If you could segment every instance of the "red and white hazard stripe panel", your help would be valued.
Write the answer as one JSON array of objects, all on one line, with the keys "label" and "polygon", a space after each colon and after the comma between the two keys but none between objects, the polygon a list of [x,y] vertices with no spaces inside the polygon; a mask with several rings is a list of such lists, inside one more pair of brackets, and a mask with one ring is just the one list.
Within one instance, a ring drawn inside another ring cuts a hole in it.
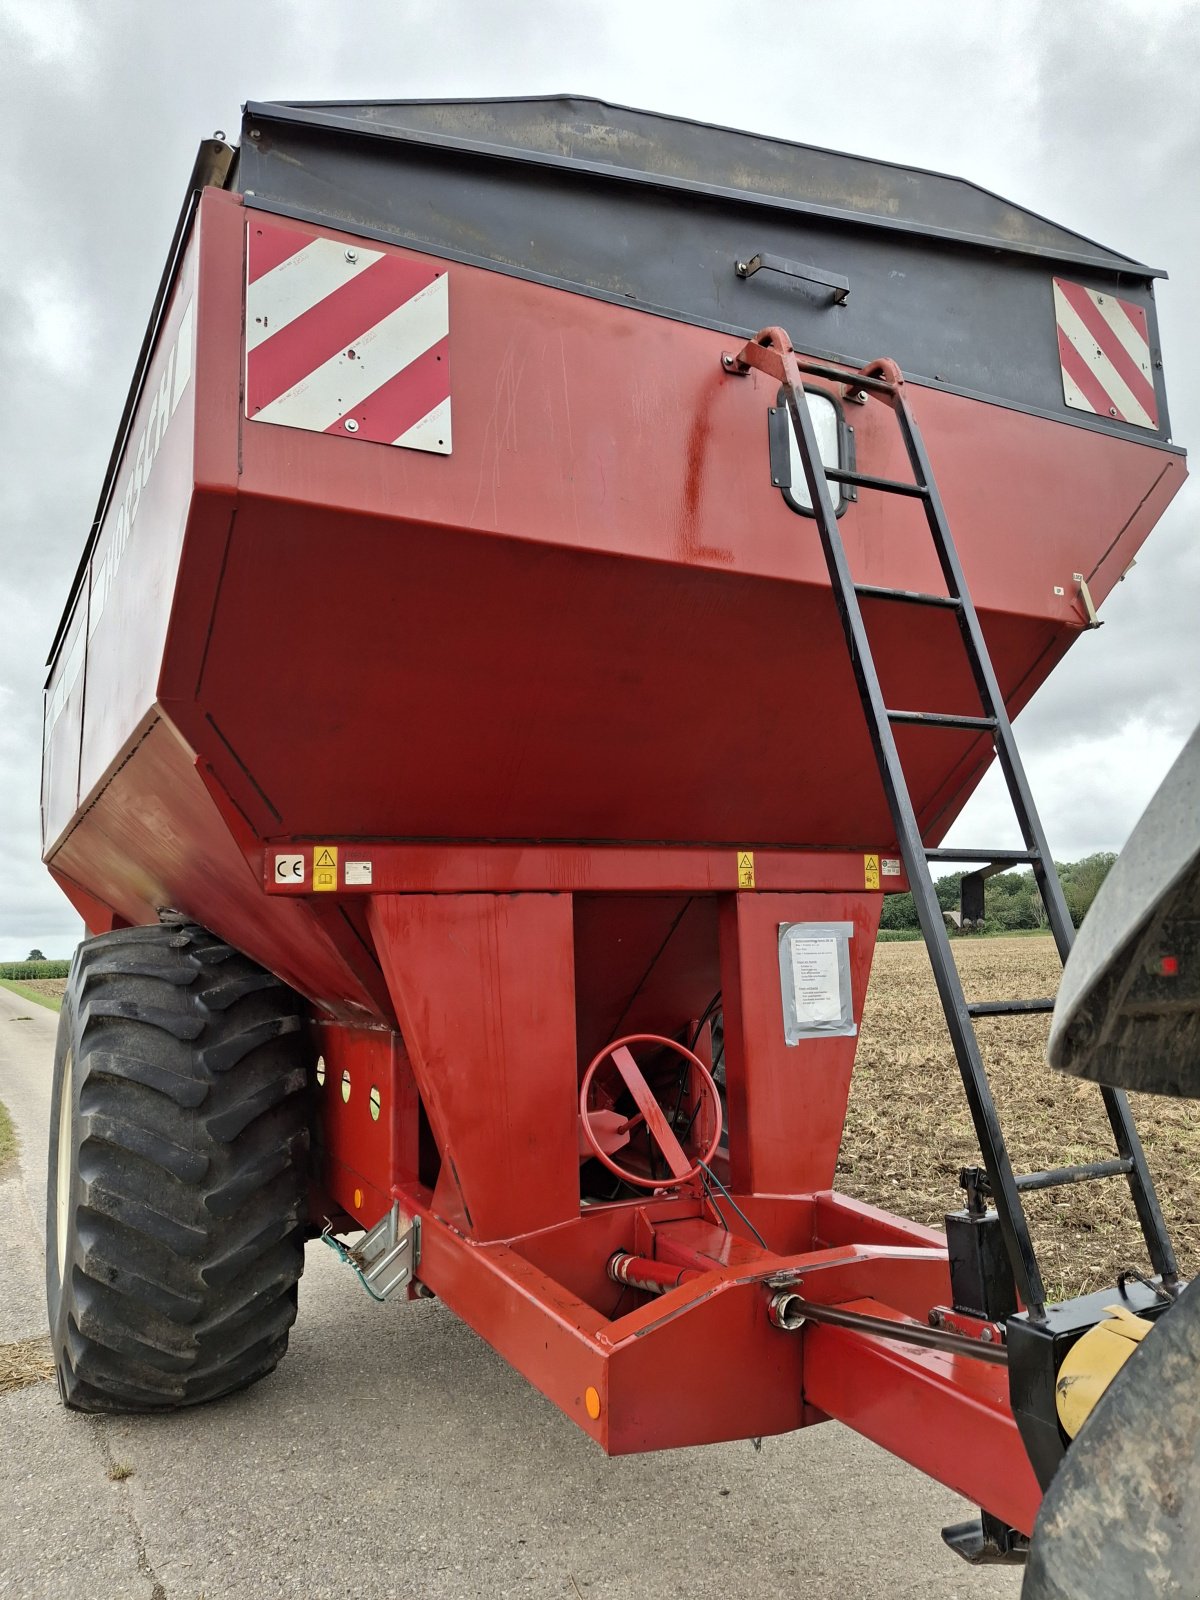
[{"label": "red and white hazard stripe panel", "polygon": [[1160,427],[1145,309],[1107,293],[1102,293],[1056,277],[1053,282],[1059,352],[1065,401],[1070,407],[1151,429]]},{"label": "red and white hazard stripe panel", "polygon": [[256,218],[248,224],[246,315],[246,416],[255,421],[443,454],[451,451],[447,272],[381,249],[281,227]]}]

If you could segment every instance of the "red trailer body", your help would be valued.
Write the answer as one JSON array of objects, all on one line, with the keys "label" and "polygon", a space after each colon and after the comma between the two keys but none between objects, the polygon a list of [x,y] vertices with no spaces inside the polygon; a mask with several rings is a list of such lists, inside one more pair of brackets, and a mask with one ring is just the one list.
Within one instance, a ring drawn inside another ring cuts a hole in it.
[{"label": "red trailer body", "polygon": [[[832,156],[716,131],[704,159],[655,161],[688,127],[604,108],[521,102],[502,107],[249,107],[239,160],[218,149],[183,222],[94,533],[56,647],[47,689],[43,813],[46,863],[94,934],[180,912],[233,944],[305,996],[320,1058],[318,1111],[323,1160],[312,1212],[370,1229],[395,1206],[422,1225],[418,1278],[612,1453],[775,1433],[835,1415],[1026,1531],[1040,1498],[997,1366],[826,1325],[786,1338],[771,1319],[769,1281],[802,1285],[805,1298],[922,1325],[950,1296],[944,1238],[831,1190],[882,894],[897,887],[893,830],[813,525],[781,490],[769,419],[778,386],[761,373],[731,378],[721,357],[769,321],[845,377],[811,384],[860,472],[898,479],[906,471],[888,408],[855,393],[854,371],[873,356],[901,360],[1010,712],[1024,705],[1089,622],[1184,479],[1184,457],[1168,437],[1149,270],[951,180],[879,168],[910,208],[810,201]],[[711,1000],[722,992],[726,1138],[713,1162],[728,1199],[693,1177],[611,1200],[581,1184],[580,1075],[620,1035],[684,1039],[711,1065]],[[953,618],[865,602],[891,704],[975,709]],[[780,1022],[779,928],[798,922],[847,927],[851,1027],[789,1045]],[[865,492],[844,505],[842,536],[862,583],[928,592],[940,582],[916,507]],[[963,729],[903,741],[911,788],[927,842],[941,839],[992,758],[989,740]],[[713,303],[667,298],[674,234],[729,232],[695,273]],[[615,1288],[608,1264],[618,1251],[645,1263],[657,1289]],[[803,263],[834,240],[850,299]],[[733,259],[769,242],[789,258],[739,278]],[[738,183],[712,173],[742,138]],[[535,218],[524,258],[504,231]],[[399,170],[412,185],[403,202],[380,198]],[[483,220],[464,197],[495,192]]]}]

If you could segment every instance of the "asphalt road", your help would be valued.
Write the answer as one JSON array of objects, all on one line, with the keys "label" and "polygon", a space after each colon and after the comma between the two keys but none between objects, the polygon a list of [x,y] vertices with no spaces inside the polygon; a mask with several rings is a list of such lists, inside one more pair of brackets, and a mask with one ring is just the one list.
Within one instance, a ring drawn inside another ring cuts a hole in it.
[{"label": "asphalt road", "polygon": [[[275,1375],[231,1400],[162,1418],[88,1418],[62,1410],[52,1381],[0,1395],[0,1596],[5,1600],[391,1600],[682,1600],[796,1600],[1013,1600],[1020,1576],[1009,1569],[970,1569],[942,1547],[939,1528],[970,1513],[958,1498],[834,1423],[764,1443],[759,1454],[747,1443],[610,1460],[436,1301],[374,1306],[328,1250],[312,1244],[290,1353]],[[57,1016],[0,988],[0,1097],[11,1111],[21,1142],[19,1163],[0,1176],[0,1343],[43,1333],[42,1237],[50,1073]],[[133,1469],[121,1482],[108,1476],[117,1465]]]}]

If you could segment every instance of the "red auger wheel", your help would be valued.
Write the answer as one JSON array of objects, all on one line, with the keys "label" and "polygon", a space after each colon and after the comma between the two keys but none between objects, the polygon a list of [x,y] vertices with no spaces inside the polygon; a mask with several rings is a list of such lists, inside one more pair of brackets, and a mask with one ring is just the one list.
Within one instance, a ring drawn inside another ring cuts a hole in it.
[{"label": "red auger wheel", "polygon": [[[695,1177],[717,1152],[722,1126],[722,1108],[719,1090],[706,1065],[690,1050],[673,1039],[648,1034],[626,1036],[606,1046],[590,1063],[583,1077],[580,1094],[581,1121],[585,1139],[595,1157],[615,1175],[633,1186],[655,1189],[671,1189]],[[621,1167],[602,1147],[590,1123],[589,1094],[597,1069],[610,1057],[640,1111],[625,1126],[626,1131],[645,1123],[649,1136],[665,1158],[671,1175],[665,1178],[648,1177]],[[699,1080],[699,1092],[711,1102],[714,1131],[705,1152],[691,1160],[680,1143],[664,1111],[628,1047],[644,1042],[676,1052],[688,1063],[693,1081]]]}]

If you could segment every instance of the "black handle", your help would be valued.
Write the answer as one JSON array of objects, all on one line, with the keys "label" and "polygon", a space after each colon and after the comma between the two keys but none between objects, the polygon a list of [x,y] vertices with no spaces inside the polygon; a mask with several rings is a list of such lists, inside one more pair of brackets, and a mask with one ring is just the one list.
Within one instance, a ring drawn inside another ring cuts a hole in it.
[{"label": "black handle", "polygon": [[769,253],[761,252],[748,260],[735,260],[735,271],[739,277],[749,278],[762,269],[774,271],[828,288],[831,292],[831,303],[839,305],[846,303],[850,288],[848,280],[817,267],[793,261]]}]

